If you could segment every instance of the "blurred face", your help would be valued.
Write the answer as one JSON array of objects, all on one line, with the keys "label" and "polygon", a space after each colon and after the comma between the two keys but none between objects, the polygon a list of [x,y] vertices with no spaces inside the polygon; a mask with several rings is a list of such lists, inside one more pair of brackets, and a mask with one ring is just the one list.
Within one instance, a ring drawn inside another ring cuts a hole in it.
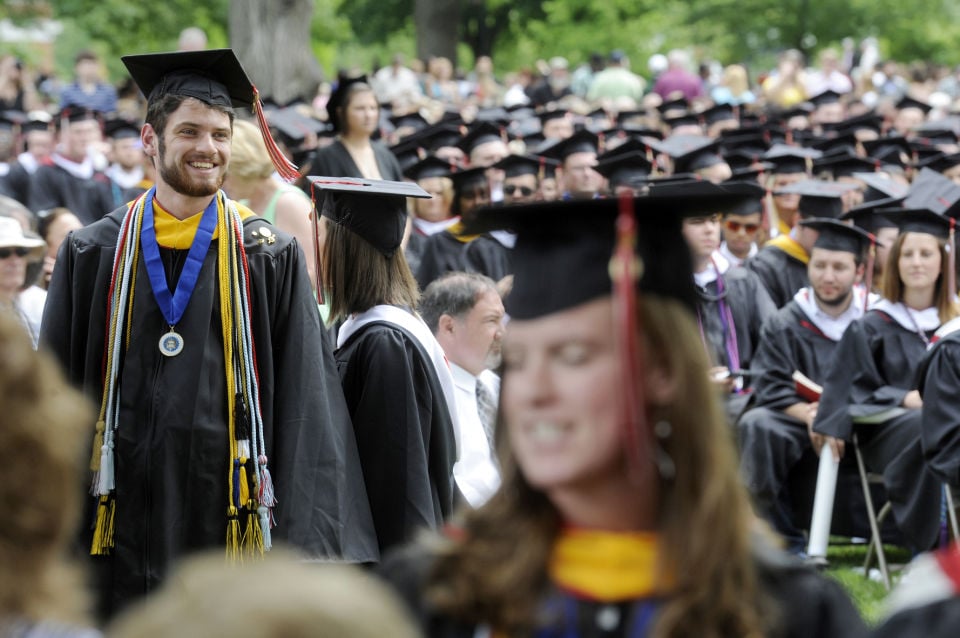
[{"label": "blurred face", "polygon": [[542,126],[542,134],[547,139],[555,140],[566,139],[572,136],[574,132],[573,122],[569,119],[565,117],[548,119]]},{"label": "blurred face", "polygon": [[499,367],[501,359],[501,344],[503,329],[504,308],[499,294],[494,290],[486,290],[479,298],[471,310],[463,317],[453,319],[452,324],[453,337],[444,348],[452,361],[474,375],[479,375],[484,369],[494,369]]},{"label": "blurred face", "polygon": [[841,122],[845,117],[845,112],[843,104],[837,102],[835,103],[825,104],[817,108],[814,114],[816,121],[820,124]]},{"label": "blurred face", "polygon": [[622,482],[625,478],[618,412],[618,385],[620,369],[613,331],[613,310],[611,297],[606,297],[537,319],[525,320],[510,319],[504,338],[504,370],[500,403],[509,441],[525,478],[535,488],[549,493],[564,490],[588,489],[607,482]]},{"label": "blurred face", "polygon": [[564,161],[562,167],[562,174],[565,191],[575,198],[582,199],[592,198],[600,189],[603,177],[593,168],[597,165],[596,153],[590,152],[577,152],[569,155]]},{"label": "blurred face", "polygon": [[925,119],[925,114],[921,109],[915,108],[905,108],[899,110],[894,118],[893,127],[897,133],[909,139],[916,136],[916,134],[913,129],[923,124]]},{"label": "blurred face", "polygon": [[[799,207],[800,195],[796,194],[787,194],[785,195],[774,195],[774,202],[779,212],[784,212],[795,213]],[[775,174],[773,182],[773,191],[775,192],[789,185],[803,180],[807,178],[806,173],[787,173],[785,174]]]},{"label": "blurred face", "polygon": [[466,165],[467,157],[463,150],[457,147],[451,146],[447,147],[440,147],[435,152],[436,157],[458,167],[463,167]]},{"label": "blurred face", "polygon": [[361,91],[352,95],[344,110],[345,132],[349,134],[359,134],[372,135],[377,129],[379,125],[379,106],[373,91]]},{"label": "blurred face", "polygon": [[534,201],[537,197],[538,191],[537,179],[535,175],[529,174],[519,176],[505,177],[503,184],[504,204],[515,204]]},{"label": "blurred face", "polygon": [[158,136],[151,126],[146,126],[143,135],[144,150],[148,155],[157,154],[158,178],[177,193],[190,197],[204,197],[215,194],[223,184],[231,153],[232,126],[228,114],[209,107],[196,99],[186,99],[170,116],[162,136]]},{"label": "blurred face", "polygon": [[715,215],[688,218],[683,220],[683,233],[695,261],[704,261],[709,259],[711,255],[720,246],[720,215]]},{"label": "blurred face", "polygon": [[144,156],[141,142],[139,138],[134,137],[132,138],[123,138],[114,140],[112,147],[113,151],[113,160],[119,165],[126,170],[132,170],[142,165]]},{"label": "blurred face", "polygon": [[28,152],[38,159],[42,159],[48,157],[52,152],[54,147],[55,137],[53,131],[29,131],[25,137],[25,147]]},{"label": "blurred face", "polygon": [[419,218],[432,222],[439,222],[450,218],[450,200],[448,195],[450,188],[446,183],[447,179],[443,177],[431,177],[419,180],[418,183],[425,191],[431,195],[431,199],[414,199],[415,213]]},{"label": "blurred face", "polygon": [[47,251],[44,259],[43,270],[45,280],[48,284],[52,275],[57,255],[60,247],[69,232],[81,228],[82,224],[76,216],[72,214],[65,213],[58,216],[50,225],[48,230],[46,239],[47,245]]},{"label": "blurred face", "polygon": [[905,290],[917,289],[918,290],[932,288],[935,284],[941,272],[941,255],[937,238],[925,233],[907,232],[904,237],[898,261],[899,275]]},{"label": "blurred face", "polygon": [[839,309],[845,307],[851,300],[853,287],[859,278],[860,271],[857,267],[853,254],[849,252],[814,248],[808,266],[808,276],[816,298],[819,305]]},{"label": "blurred face", "polygon": [[757,237],[761,224],[761,213],[757,212],[749,215],[729,214],[723,218],[723,239],[727,242],[727,247],[735,256],[744,257],[748,255]]},{"label": "blurred face", "polygon": [[541,196],[544,201],[554,201],[558,199],[560,195],[559,187],[557,179],[554,177],[545,177],[540,184],[540,190]]},{"label": "blurred face", "polygon": [[474,148],[470,154],[470,164],[474,167],[489,167],[503,159],[509,155],[509,150],[504,142],[499,140],[495,140],[480,145]]},{"label": "blurred face", "polygon": [[959,164],[944,171],[943,170],[943,175],[952,181],[956,184],[960,185],[960,164]]},{"label": "blurred face", "polygon": [[875,271],[881,271],[887,262],[890,250],[894,244],[899,234],[898,228],[893,227],[879,228],[875,234],[877,240],[875,266]]},{"label": "blurred face", "polygon": [[79,159],[86,156],[88,148],[102,140],[102,133],[99,123],[95,120],[85,120],[71,123],[66,128],[66,134],[64,140],[66,151],[69,157]]},{"label": "blurred face", "polygon": [[698,170],[697,173],[705,180],[717,184],[726,181],[732,177],[732,171],[729,165],[725,162],[720,162],[718,163],[703,169]]},{"label": "blurred face", "polygon": [[25,280],[28,250],[23,247],[0,247],[0,293],[8,299],[17,293],[23,286]]},{"label": "blurred face", "polygon": [[466,185],[458,195],[459,208],[461,216],[465,219],[469,219],[470,215],[474,209],[490,204],[490,193],[488,184],[485,182],[474,182],[476,183]]}]

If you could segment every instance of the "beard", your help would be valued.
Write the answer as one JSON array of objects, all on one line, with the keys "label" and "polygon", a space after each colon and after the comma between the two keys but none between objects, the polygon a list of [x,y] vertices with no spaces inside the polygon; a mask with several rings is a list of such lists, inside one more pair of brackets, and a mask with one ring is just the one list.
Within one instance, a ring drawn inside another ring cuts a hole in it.
[{"label": "beard", "polygon": [[817,301],[825,306],[834,307],[839,307],[849,302],[852,296],[853,290],[851,289],[836,296],[835,298],[829,299],[822,296],[814,289],[814,295]]},{"label": "beard", "polygon": [[189,197],[203,197],[215,195],[222,186],[225,178],[225,170],[216,176],[206,180],[199,180],[190,177],[181,165],[175,164],[168,164],[165,155],[165,144],[161,135],[158,145],[158,169],[159,177],[176,192]]}]

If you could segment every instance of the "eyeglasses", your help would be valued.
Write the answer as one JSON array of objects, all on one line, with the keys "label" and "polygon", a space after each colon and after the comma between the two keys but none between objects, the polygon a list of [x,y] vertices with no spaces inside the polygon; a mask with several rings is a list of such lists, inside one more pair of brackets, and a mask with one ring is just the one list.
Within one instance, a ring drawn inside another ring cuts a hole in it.
[{"label": "eyeglasses", "polygon": [[535,191],[536,190],[526,186],[516,185],[504,185],[503,190],[504,194],[513,196],[518,190],[523,197],[528,197],[534,194]]},{"label": "eyeglasses", "polygon": [[745,224],[735,221],[729,220],[725,222],[725,226],[730,232],[736,233],[743,229],[748,234],[757,232],[760,228],[760,224],[753,224],[749,223]]},{"label": "eyeglasses", "polygon": [[0,248],[0,259],[6,259],[10,257],[14,254],[19,257],[26,257],[30,253],[29,249],[22,247],[17,247],[15,248]]}]

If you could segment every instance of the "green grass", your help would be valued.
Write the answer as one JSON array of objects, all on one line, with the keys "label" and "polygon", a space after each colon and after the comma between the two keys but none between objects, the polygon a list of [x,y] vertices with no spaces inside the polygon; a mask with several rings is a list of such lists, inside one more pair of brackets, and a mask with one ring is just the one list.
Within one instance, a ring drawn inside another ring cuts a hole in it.
[{"label": "green grass", "polygon": [[[825,573],[840,583],[846,590],[859,610],[866,622],[872,625],[879,621],[884,608],[884,602],[887,592],[882,582],[872,580],[865,577],[862,569],[866,556],[867,544],[851,544],[845,539],[831,539],[831,544],[828,549],[829,566]],[[898,577],[899,568],[908,562],[910,558],[909,552],[902,548],[885,546],[888,564],[891,564],[891,579],[894,585]],[[871,564],[876,568],[876,560]]]}]

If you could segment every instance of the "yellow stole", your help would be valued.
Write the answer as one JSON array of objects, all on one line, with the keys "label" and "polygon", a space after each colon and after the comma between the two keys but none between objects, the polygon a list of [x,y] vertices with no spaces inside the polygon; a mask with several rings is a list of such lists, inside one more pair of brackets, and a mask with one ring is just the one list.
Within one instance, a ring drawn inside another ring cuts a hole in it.
[{"label": "yellow stole", "polygon": [[[200,223],[203,210],[185,219],[181,220],[164,210],[155,199],[153,203],[155,232],[158,244],[163,247],[180,250],[189,250]],[[249,208],[237,202],[238,211],[243,220],[255,215]],[[215,227],[212,239],[217,239],[219,231]]]},{"label": "yellow stole", "polygon": [[463,234],[464,225],[462,221],[457,221],[456,223],[447,228],[448,232],[457,240],[463,243],[468,243],[480,236],[481,235],[467,235]]},{"label": "yellow stole", "polygon": [[615,532],[581,529],[564,529],[555,543],[548,568],[551,580],[559,588],[582,597],[605,603],[644,598],[662,594],[669,589],[669,582],[665,582],[659,572],[658,534],[650,532]]},{"label": "yellow stole", "polygon": [[802,246],[787,234],[782,234],[768,241],[766,245],[776,247],[804,264],[809,263],[809,256]]}]

